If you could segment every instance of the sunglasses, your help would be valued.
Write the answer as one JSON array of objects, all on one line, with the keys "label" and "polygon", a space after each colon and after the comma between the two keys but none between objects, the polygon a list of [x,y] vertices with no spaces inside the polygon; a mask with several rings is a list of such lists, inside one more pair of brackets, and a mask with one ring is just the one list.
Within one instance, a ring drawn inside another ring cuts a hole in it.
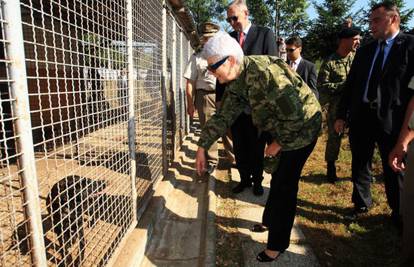
[{"label": "sunglasses", "polygon": [[215,63],[208,66],[207,65],[207,70],[213,73],[215,73],[215,71],[230,57],[228,56],[224,57],[224,58],[220,60]]},{"label": "sunglasses", "polygon": [[298,48],[289,48],[291,49],[286,49],[287,52],[293,52]]},{"label": "sunglasses", "polygon": [[231,23],[233,20],[233,22],[237,22],[238,21],[238,17],[236,16],[232,16],[227,18],[226,17],[226,21],[229,23]]}]

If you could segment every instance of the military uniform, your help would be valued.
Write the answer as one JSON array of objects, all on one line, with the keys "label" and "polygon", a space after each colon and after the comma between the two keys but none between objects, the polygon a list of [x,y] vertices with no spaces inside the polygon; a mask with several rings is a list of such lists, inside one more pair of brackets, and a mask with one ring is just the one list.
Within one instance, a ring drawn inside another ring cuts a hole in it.
[{"label": "military uniform", "polygon": [[[203,128],[206,123],[216,111],[215,91],[216,83],[216,79],[207,69],[208,64],[206,60],[201,57],[201,51],[198,51],[191,56],[183,75],[184,78],[193,82],[195,89],[193,99],[195,108],[197,111],[201,128]],[[219,30],[219,26],[211,22],[207,22],[201,25],[202,36],[201,42],[205,42],[207,38],[212,36]],[[208,160],[210,165],[214,166],[217,164],[218,154],[218,147],[216,141],[212,146],[207,155]]]},{"label": "military uniform", "polygon": [[325,160],[328,162],[335,162],[338,158],[341,141],[342,136],[338,135],[334,129],[334,125],[336,118],[336,110],[340,100],[344,87],[345,82],[349,72],[354,57],[354,53],[350,53],[347,57],[340,57],[337,53],[334,53],[323,63],[320,69],[318,79],[318,89],[320,93],[320,101],[322,106],[328,104],[327,120],[328,130],[328,138],[325,153]]},{"label": "military uniform", "polygon": [[[407,168],[404,177],[403,184],[402,203],[401,207],[402,211],[403,226],[402,251],[402,262],[401,266],[414,266],[414,248],[413,244],[414,236],[414,210],[411,205],[414,201],[414,141],[411,141],[408,147],[406,165],[407,163]],[[411,131],[414,131],[414,112],[410,118],[408,126]],[[410,89],[414,90],[414,76],[413,76],[409,85]]]},{"label": "military uniform", "polygon": [[294,219],[296,210],[298,183],[302,169],[316,142],[321,127],[321,110],[320,105],[313,92],[303,81],[298,74],[291,70],[285,62],[279,58],[268,56],[245,56],[243,62],[240,66],[240,76],[235,80],[229,83],[224,94],[221,109],[206,124],[201,134],[198,144],[202,148],[208,149],[226,130],[246,108],[250,108],[253,122],[258,129],[260,133],[266,132],[275,141],[281,145],[279,164],[272,176],[271,187],[263,215],[263,224],[269,228],[268,248],[273,250],[284,251],[289,245],[290,234]]},{"label": "military uniform", "polygon": [[253,122],[260,132],[266,131],[280,144],[285,151],[299,149],[311,143],[316,137],[319,132],[321,118],[320,105],[310,89],[297,74],[293,71],[280,58],[268,56],[245,56],[241,69],[241,74],[239,78],[228,85],[224,94],[220,111],[211,118],[207,123],[201,134],[198,145],[207,149],[220,137],[239,115],[247,108],[251,108]]}]

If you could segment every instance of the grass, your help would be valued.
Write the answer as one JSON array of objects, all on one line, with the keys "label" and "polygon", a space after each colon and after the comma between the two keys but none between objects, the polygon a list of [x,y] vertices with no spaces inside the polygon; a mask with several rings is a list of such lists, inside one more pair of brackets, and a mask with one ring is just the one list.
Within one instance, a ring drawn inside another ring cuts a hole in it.
[{"label": "grass", "polygon": [[216,170],[216,184],[222,184],[220,185],[216,185],[216,193],[218,197],[216,212],[216,238],[217,236],[216,245],[216,266],[224,267],[231,266],[240,266],[242,263],[242,255],[243,251],[241,249],[242,245],[242,241],[238,234],[236,221],[232,218],[236,218],[238,210],[237,208],[236,201],[232,198],[229,185],[230,181],[230,175],[227,170]]},{"label": "grass", "polygon": [[[400,246],[400,238],[390,219],[390,210],[387,204],[385,195],[384,184],[380,175],[382,172],[381,163],[377,152],[373,160],[373,171],[377,179],[371,186],[374,205],[368,214],[364,215],[356,222],[346,221],[342,216],[352,210],[351,196],[352,192],[351,171],[351,155],[347,138],[344,138],[340,155],[337,165],[337,170],[339,182],[332,184],[326,182],[326,164],[324,160],[324,152],[326,141],[326,136],[322,134],[313,152],[308,160],[302,173],[302,178],[300,182],[296,220],[306,237],[306,241],[312,248],[322,266],[346,267],[355,266],[398,266],[398,261]],[[237,208],[229,188],[229,178],[224,172],[218,177],[216,189],[219,196],[218,202],[216,222],[217,227],[216,266],[243,266],[242,238],[237,233],[237,226],[235,220],[228,219],[237,217]]]},{"label": "grass", "polygon": [[397,266],[400,246],[400,239],[396,230],[391,223],[389,215],[390,211],[386,201],[384,186],[380,173],[382,172],[381,164],[377,153],[373,160],[373,171],[377,178],[371,187],[374,205],[370,212],[355,222],[346,221],[342,216],[352,210],[351,196],[352,192],[351,171],[351,156],[347,139],[343,143],[340,157],[337,163],[339,182],[335,184],[326,183],[326,166],[324,160],[324,152],[326,141],[326,136],[322,135],[319,140],[303,171],[298,198],[298,205],[297,220],[306,237],[307,241],[312,247],[322,266]]}]

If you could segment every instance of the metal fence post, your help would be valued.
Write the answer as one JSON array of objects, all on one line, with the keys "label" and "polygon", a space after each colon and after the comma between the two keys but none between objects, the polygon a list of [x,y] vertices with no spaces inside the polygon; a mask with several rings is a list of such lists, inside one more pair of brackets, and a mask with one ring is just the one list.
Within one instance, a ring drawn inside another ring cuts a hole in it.
[{"label": "metal fence post", "polygon": [[[183,138],[185,134],[183,131],[184,131],[184,122],[185,118],[184,107],[184,91],[183,78],[181,74],[182,73],[177,73],[177,75],[179,82],[179,88],[180,110],[180,147]],[[180,31],[178,43],[180,52],[180,56],[178,64],[179,64],[181,72],[183,72],[184,71],[183,60],[184,55],[183,50],[183,44],[182,46],[183,40],[183,33]]]},{"label": "metal fence post", "polygon": [[167,91],[166,93],[167,87],[167,74],[168,76],[167,69],[167,17],[166,0],[163,1],[162,18],[162,73],[161,77],[162,103],[162,115],[163,113],[162,120],[162,154],[163,174],[166,175],[168,170],[168,163],[167,140]]},{"label": "metal fence post", "polygon": [[[188,61],[192,54],[192,48],[189,40],[186,40],[187,44],[187,56],[186,60],[188,63]],[[187,116],[186,125],[186,133],[188,134],[190,131],[190,123],[191,119]],[[185,100],[184,100],[185,102],[183,103],[187,103],[186,102],[187,97],[186,94],[183,94],[185,95]]]},{"label": "metal fence post", "polygon": [[16,127],[18,137],[18,149],[21,154],[19,158],[20,176],[21,182],[24,187],[23,195],[24,201],[24,209],[30,235],[31,255],[33,266],[47,266],[45,246],[43,236],[43,230],[41,218],[41,211],[39,199],[39,195],[38,182],[35,162],[29,99],[28,93],[26,67],[20,3],[20,1],[12,0],[3,1],[4,18],[7,22],[5,25],[5,32],[8,42],[6,48],[11,61],[9,68],[10,74],[12,80],[11,85],[12,96],[15,100],[13,108],[17,118],[14,123]]},{"label": "metal fence post", "polygon": [[177,70],[177,57],[176,59],[177,53],[176,49],[177,41],[176,35],[177,27],[174,19],[174,24],[173,22],[171,37],[172,35],[172,45],[171,66],[172,64],[171,71],[171,80],[173,94],[174,104],[174,120],[173,122],[174,126],[174,130],[175,132],[173,134],[174,138],[173,145],[174,143],[173,152],[174,158],[175,160],[177,150],[179,145],[177,141],[177,117],[177,96],[178,92],[177,83],[177,74],[176,76]]},{"label": "metal fence post", "polygon": [[128,66],[128,97],[129,109],[128,132],[128,139],[130,155],[131,160],[130,163],[132,199],[133,216],[134,220],[133,224],[135,224],[137,220],[137,200],[136,177],[136,151],[135,138],[136,132],[135,122],[136,124],[135,111],[134,78],[133,53],[133,29],[132,4],[132,0],[127,0],[127,44]]}]

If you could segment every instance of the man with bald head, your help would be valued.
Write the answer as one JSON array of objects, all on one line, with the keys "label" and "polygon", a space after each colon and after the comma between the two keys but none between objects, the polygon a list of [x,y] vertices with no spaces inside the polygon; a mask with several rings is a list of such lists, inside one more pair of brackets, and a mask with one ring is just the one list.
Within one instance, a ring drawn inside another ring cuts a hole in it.
[{"label": "man with bald head", "polygon": [[389,153],[396,143],[404,121],[404,116],[407,109],[408,103],[413,95],[413,90],[409,90],[409,84],[414,72],[414,36],[402,33],[400,29],[400,15],[397,6],[390,2],[382,2],[373,6],[369,18],[370,30],[374,40],[357,51],[344,88],[337,112],[337,119],[335,123],[335,129],[338,133],[342,133],[347,122],[349,126],[349,137],[352,155],[352,174],[353,188],[352,201],[354,205],[354,212],[346,218],[352,219],[357,218],[359,214],[368,212],[373,204],[370,188],[371,181],[370,164],[375,146],[378,146],[382,161],[386,194],[388,203],[391,209],[391,217],[396,226],[401,228],[400,205],[400,197],[402,177],[402,172],[394,171],[387,163]]},{"label": "man with bald head", "polygon": [[[241,193],[245,188],[253,186],[253,193],[256,195],[263,195],[263,188],[261,184],[263,177],[263,163],[265,140],[265,133],[259,132],[253,124],[250,108],[246,108],[239,116],[231,127],[233,139],[233,148],[237,167],[242,181],[233,189],[233,193]],[[273,33],[269,28],[253,25],[249,20],[249,11],[244,1],[237,0],[231,3],[227,10],[227,21],[231,26],[235,30],[229,34],[238,41],[245,55],[269,55],[276,56],[277,52],[276,41]]]}]

